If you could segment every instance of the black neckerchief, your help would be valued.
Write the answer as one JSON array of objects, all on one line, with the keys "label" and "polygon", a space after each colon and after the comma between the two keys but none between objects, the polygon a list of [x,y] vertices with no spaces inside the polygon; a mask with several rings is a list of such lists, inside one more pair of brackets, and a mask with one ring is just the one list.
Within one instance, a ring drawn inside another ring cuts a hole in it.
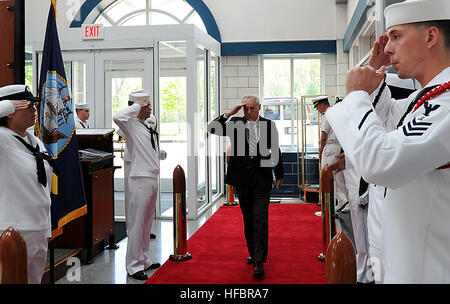
[{"label": "black neckerchief", "polygon": [[153,135],[156,135],[157,139],[158,140],[159,140],[159,136],[158,132],[155,131],[144,122],[142,122],[142,121],[138,119],[139,122],[146,127],[146,129],[150,132],[151,136],[151,143],[154,150],[156,151],[155,141],[154,140]]},{"label": "black neckerchief", "polygon": [[403,116],[401,118],[397,125],[397,128],[403,125],[404,120],[406,116],[410,113],[420,98],[433,89],[440,85],[436,85],[428,87],[427,87],[421,90],[410,104],[407,109]]},{"label": "black neckerchief", "polygon": [[39,145],[38,143],[35,148],[34,147],[26,142],[20,137],[16,135],[13,136],[18,139],[28,150],[30,150],[33,155],[36,159],[37,172],[39,184],[40,182],[45,188],[47,185],[47,181],[44,163],[43,161],[44,159],[49,162],[49,163],[52,167],[56,175],[58,172],[58,170],[53,160],[49,156],[45,154],[40,152]]}]

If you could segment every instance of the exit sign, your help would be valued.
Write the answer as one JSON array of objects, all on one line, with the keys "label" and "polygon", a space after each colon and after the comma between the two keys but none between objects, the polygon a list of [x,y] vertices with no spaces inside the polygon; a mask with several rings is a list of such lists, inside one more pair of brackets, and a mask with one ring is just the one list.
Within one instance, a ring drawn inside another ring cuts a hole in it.
[{"label": "exit sign", "polygon": [[99,40],[104,39],[103,34],[103,25],[101,24],[83,24],[82,27],[82,39],[85,40]]}]

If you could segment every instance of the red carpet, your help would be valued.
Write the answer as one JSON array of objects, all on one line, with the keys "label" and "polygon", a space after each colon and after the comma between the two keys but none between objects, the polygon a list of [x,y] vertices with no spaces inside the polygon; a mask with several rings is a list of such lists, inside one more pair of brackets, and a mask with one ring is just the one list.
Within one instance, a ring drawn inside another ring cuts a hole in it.
[{"label": "red carpet", "polygon": [[323,251],[321,219],[313,214],[321,208],[311,204],[271,204],[269,211],[269,251],[267,261],[264,265],[265,271],[265,280],[259,281],[254,279],[252,266],[246,264],[247,251],[244,237],[242,216],[239,206],[228,207],[222,206],[188,241],[188,251],[192,256],[192,260],[181,262],[176,262],[168,260],[149,279],[145,284],[253,284],[257,283],[272,284],[304,284],[325,283],[326,265],[317,260],[317,255]]}]

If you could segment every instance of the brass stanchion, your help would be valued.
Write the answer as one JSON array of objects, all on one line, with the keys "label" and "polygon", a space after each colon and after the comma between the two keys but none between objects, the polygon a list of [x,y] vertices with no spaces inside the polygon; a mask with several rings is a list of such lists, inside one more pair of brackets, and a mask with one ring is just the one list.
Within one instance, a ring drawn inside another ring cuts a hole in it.
[{"label": "brass stanchion", "polygon": [[[334,208],[334,204],[331,200],[331,193],[333,193],[333,174],[331,170],[328,170],[328,164],[321,170],[321,175],[320,182],[321,180],[320,188],[323,196],[322,203],[322,213],[324,242],[328,246],[335,233]],[[318,257],[318,261],[325,262],[325,254],[321,253]]]},{"label": "brass stanchion", "polygon": [[174,170],[173,175],[173,212],[174,234],[174,254],[170,255],[169,259],[173,261],[185,261],[190,259],[193,257],[187,251],[187,240],[186,195],[185,175],[184,171],[181,166],[178,165]]},{"label": "brass stanchion", "polygon": [[[222,205],[227,206],[234,206],[238,204],[235,200],[234,197],[234,190],[233,186],[227,184],[226,187],[226,202]],[[230,159],[230,155],[231,147],[228,147],[226,154],[226,159],[227,167]]]},{"label": "brass stanchion", "polygon": [[238,204],[234,199],[234,191],[233,186],[227,184],[226,187],[226,202],[222,205],[227,206],[235,206]]}]

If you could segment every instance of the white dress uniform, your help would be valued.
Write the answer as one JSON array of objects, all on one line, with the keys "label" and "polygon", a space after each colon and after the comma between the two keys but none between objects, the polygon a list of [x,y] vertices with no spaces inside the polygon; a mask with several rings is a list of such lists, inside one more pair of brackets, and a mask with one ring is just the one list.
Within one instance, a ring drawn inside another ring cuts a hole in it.
[{"label": "white dress uniform", "polygon": [[90,128],[89,124],[86,122],[84,122],[78,118],[79,117],[75,115],[75,127],[78,128],[82,129],[85,128]]},{"label": "white dress uniform", "polygon": [[[368,207],[367,224],[369,248],[369,257],[372,270],[373,280],[378,284],[383,282],[384,274],[384,270],[382,254],[382,223],[381,218],[383,211],[384,196],[386,192],[386,188],[382,186],[378,186],[373,184],[368,184]],[[399,89],[407,89],[413,91],[415,87],[414,81],[411,79],[401,79],[395,74],[386,73],[385,81],[386,85],[393,86]],[[398,122],[386,120],[387,108],[378,108],[378,104],[376,101],[373,102],[377,104],[375,108],[379,117],[384,119],[383,123],[386,131],[392,131],[396,129]],[[390,99],[390,91],[382,89],[383,82],[378,89],[372,94],[372,97],[377,96],[382,88],[381,97]]]},{"label": "white dress uniform", "polygon": [[369,261],[369,246],[367,222],[368,214],[367,202],[360,199],[359,190],[361,176],[357,172],[356,168],[352,165],[350,161],[346,159],[346,168],[342,171],[344,175],[350,209],[352,227],[356,250],[357,282],[364,283],[369,283],[373,282],[371,269]]},{"label": "white dress uniform", "polygon": [[[322,115],[320,125],[320,129],[327,134],[327,140],[322,152],[322,169],[325,165],[334,163],[337,160],[336,155],[341,154],[341,146],[333,130],[327,120],[325,115]],[[335,198],[340,205],[348,201],[347,190],[345,182],[344,173],[341,171],[333,174],[334,182],[334,192]],[[331,108],[329,108],[325,111],[327,111]]]},{"label": "white dress uniform", "polygon": [[[383,232],[382,237],[383,260],[385,268],[384,283],[450,283],[450,208],[449,200],[450,194],[450,169],[437,169],[450,162],[450,143],[448,136],[450,129],[450,91],[445,92],[427,101],[414,112],[410,112],[405,116],[403,124],[393,131],[387,132],[382,121],[398,123],[407,110],[408,106],[419,92],[414,93],[404,100],[393,101],[383,95],[377,107],[377,113],[386,113],[386,119],[380,118],[374,113],[370,96],[365,91],[354,91],[341,102],[328,111],[326,115],[346,153],[366,181],[378,185],[388,187],[384,205],[382,219]],[[445,83],[450,80],[450,67],[446,67],[424,87]]]},{"label": "white dress uniform", "polygon": [[[47,238],[51,236],[50,205],[51,207],[50,189],[52,174],[52,169],[48,162],[44,161],[47,183],[46,187],[39,183],[37,178],[36,159],[32,153],[15,137],[19,135],[7,127],[0,127],[0,211],[0,234],[10,226],[19,231],[26,243],[28,260],[28,284],[40,284],[46,262],[48,245]],[[28,130],[26,136],[21,138],[26,142],[34,147],[39,146],[41,152],[46,151],[43,143]],[[14,107],[10,101],[0,101],[0,118],[14,112]]]},{"label": "white dress uniform", "polygon": [[[128,237],[126,261],[127,272],[132,275],[147,268],[153,263],[150,256],[150,232],[154,215],[158,193],[159,172],[158,143],[156,137],[149,132],[148,125],[138,120],[136,117],[141,108],[139,104],[133,104],[133,105],[121,111],[114,116],[114,122],[118,125],[125,135],[128,151],[131,158],[128,182],[129,192],[127,214],[127,225]],[[155,147],[151,145],[152,135]]]},{"label": "white dress uniform", "polygon": [[367,226],[369,246],[369,256],[373,279],[378,284],[383,283],[384,277],[384,268],[382,252],[382,224],[381,220],[383,212],[385,187],[372,184],[368,184],[368,209]]},{"label": "white dress uniform", "polygon": [[[125,216],[127,223],[127,228],[130,224],[128,223],[129,217],[128,215],[129,211],[129,188],[128,184],[130,172],[131,162],[131,156],[128,147],[127,142],[125,142],[124,149],[123,159],[124,177],[124,189],[125,211]],[[157,131],[157,127],[156,118],[152,113],[151,116],[145,121],[149,127],[150,127],[155,131]],[[126,138],[125,134],[120,128],[117,132],[120,136]]]}]

